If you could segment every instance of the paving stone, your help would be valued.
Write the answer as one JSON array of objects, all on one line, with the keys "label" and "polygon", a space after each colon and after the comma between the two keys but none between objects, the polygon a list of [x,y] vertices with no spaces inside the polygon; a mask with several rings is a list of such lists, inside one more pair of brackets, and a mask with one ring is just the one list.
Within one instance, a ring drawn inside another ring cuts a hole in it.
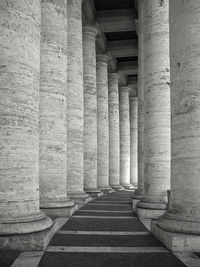
[{"label": "paving stone", "polygon": [[0,267],[10,267],[12,264],[20,254],[22,252],[17,251],[7,250],[1,250],[0,255]]},{"label": "paving stone", "polygon": [[61,230],[68,230],[97,231],[147,231],[143,224],[137,220],[133,220],[117,219],[119,220],[113,219],[107,219],[91,218],[93,219],[76,218],[72,217],[63,227]]},{"label": "paving stone", "polygon": [[99,235],[67,235],[57,234],[52,240],[50,244],[52,246],[81,246],[86,246],[93,247],[91,246],[98,247],[96,246],[109,247],[159,247],[163,246],[162,243],[155,238],[151,235],[144,236],[140,235],[130,236],[121,236],[123,235],[117,236],[111,236],[105,235],[107,236]]},{"label": "paving stone", "polygon": [[39,267],[82,267],[95,267],[93,266],[102,267],[112,267],[110,266],[119,267],[178,267],[184,267],[186,266],[171,253],[133,253],[129,254],[123,253],[80,253],[53,253],[47,252],[43,257],[39,265]]}]

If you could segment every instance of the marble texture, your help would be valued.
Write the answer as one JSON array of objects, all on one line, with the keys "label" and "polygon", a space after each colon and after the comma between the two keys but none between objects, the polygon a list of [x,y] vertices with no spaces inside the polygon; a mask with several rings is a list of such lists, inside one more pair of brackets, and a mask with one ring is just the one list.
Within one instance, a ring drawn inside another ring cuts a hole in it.
[{"label": "marble texture", "polygon": [[40,75],[40,126],[39,124],[40,144],[39,154],[40,160],[40,206],[45,209],[52,208],[57,208],[73,206],[74,202],[67,197],[66,187],[67,183],[66,178],[67,171],[66,144],[67,144],[66,111],[67,81],[67,34],[67,1],[63,0],[58,2],[42,0],[41,11],[41,52]]},{"label": "marble texture", "polygon": [[67,27],[67,187],[68,195],[76,202],[86,202],[90,200],[89,196],[84,192],[84,149],[83,136],[84,114],[84,105],[83,101],[84,97],[83,86],[83,56],[82,33],[82,1],[78,0],[68,0],[67,5],[67,20],[68,18]]},{"label": "marble texture", "polygon": [[166,210],[167,206],[167,191],[170,187],[170,92],[169,83],[170,79],[169,70],[169,32],[168,9],[168,1],[163,1],[162,4],[156,0],[146,0],[144,7],[144,151],[145,159],[144,157],[145,195],[141,202],[137,202],[137,207],[141,209],[145,209],[145,212],[141,210],[141,214],[147,214],[149,210],[150,215],[146,215],[149,219],[149,216],[153,216],[153,210],[155,210],[155,216],[156,218],[159,210]]},{"label": "marble texture", "polygon": [[[39,98],[40,62],[40,34],[41,18],[40,14],[41,8],[40,1],[23,0],[9,1],[1,0],[0,15],[0,95],[0,167],[0,235],[12,235],[17,234],[23,240],[23,234],[41,231],[51,227],[52,223],[51,219],[45,216],[39,209],[39,130],[38,132]],[[19,241],[18,246],[20,247],[22,241]],[[0,246],[3,246],[1,238]]]},{"label": "marble texture", "polygon": [[97,184],[97,101],[96,78],[96,48],[95,44],[96,38],[98,31],[95,25],[87,25],[83,27],[83,68],[84,90],[84,187],[85,191],[89,193],[93,192],[94,194],[98,193]]},{"label": "marble texture", "polygon": [[120,127],[120,185],[123,186],[131,186],[130,181],[130,124],[129,103],[129,87],[125,86],[119,88],[119,107]]},{"label": "marble texture", "polygon": [[110,186],[114,188],[115,189],[120,188],[120,144],[119,123],[119,85],[118,87],[119,81],[119,74],[117,73],[109,73],[108,76],[108,90],[109,122],[109,182]]},{"label": "marble texture", "polygon": [[96,71],[97,93],[97,184],[99,189],[104,190],[109,190],[109,176],[109,132],[108,109],[108,63],[109,57],[105,54],[98,54],[96,58]]},{"label": "marble texture", "polygon": [[[172,150],[171,153],[171,186],[169,206],[167,212],[158,222],[158,226],[166,232],[182,233],[184,236],[197,235],[199,238],[200,230],[200,181],[199,176],[200,160],[200,149],[199,145],[200,139],[200,97],[199,88],[200,78],[199,74],[200,60],[200,49],[199,47],[200,35],[198,26],[200,22],[200,2],[194,0],[190,1],[179,2],[172,0],[169,7],[170,17],[170,34],[171,40],[170,44],[171,76],[171,110],[172,114],[171,137]],[[200,251],[199,240],[196,244],[195,251]],[[194,249],[195,244],[191,245]]]}]

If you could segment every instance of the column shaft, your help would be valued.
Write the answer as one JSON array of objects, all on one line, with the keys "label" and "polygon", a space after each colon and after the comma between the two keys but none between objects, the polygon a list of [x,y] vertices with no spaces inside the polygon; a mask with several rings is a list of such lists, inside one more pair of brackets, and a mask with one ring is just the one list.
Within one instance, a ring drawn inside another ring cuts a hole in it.
[{"label": "column shaft", "polygon": [[129,88],[127,87],[120,87],[119,92],[119,104],[120,124],[120,184],[123,186],[130,186],[130,124],[129,103]]},{"label": "column shaft", "polygon": [[109,133],[108,110],[108,68],[107,63],[109,59],[107,55],[97,55],[96,71],[97,81],[97,180],[98,188],[102,190],[109,190],[109,176]]},{"label": "column shaft", "polygon": [[138,3],[139,22],[138,23],[138,188],[136,191],[136,196],[137,194],[139,198],[144,192],[144,39],[144,33],[143,35],[144,29],[144,11],[143,13],[144,7],[144,0],[140,0]]},{"label": "column shaft", "polygon": [[[172,151],[171,152],[171,183],[170,204],[167,213],[161,219],[159,223],[160,227],[167,231],[191,234],[200,234],[200,181],[199,176],[200,154],[200,93],[199,89],[200,79],[199,73],[200,65],[200,49],[199,45],[200,39],[199,27],[200,21],[200,2],[194,0],[182,2],[171,0],[169,13],[170,15],[170,49],[171,71],[171,111],[172,115],[171,138]],[[194,251],[199,251],[199,241],[194,241],[193,246],[196,244]]]},{"label": "column shaft", "polygon": [[97,188],[97,102],[96,79],[96,51],[95,42],[97,33],[97,29],[93,26],[84,26],[83,31],[83,67],[84,89],[84,187],[86,192],[91,193],[96,193],[100,192]]},{"label": "column shaft", "polygon": [[163,214],[167,206],[167,190],[170,186],[170,100],[169,77],[169,34],[168,11],[168,1],[161,2],[156,0],[146,0],[144,7],[144,61],[145,59],[144,78],[144,144],[145,166],[145,196],[143,200],[137,203],[138,210],[138,215],[142,217],[157,217]]},{"label": "column shaft", "polygon": [[41,37],[41,63],[40,86],[40,191],[41,207],[46,209],[64,207],[75,205],[73,201],[68,200],[66,192],[66,175],[67,171],[66,166],[66,144],[67,140],[66,129],[66,101],[67,75],[66,71],[67,67],[67,41],[66,37],[67,29],[67,11],[66,0],[59,1],[59,3],[54,3],[50,0],[42,0]]},{"label": "column shaft", "polygon": [[[50,219],[43,214],[39,209],[39,139],[38,126],[39,104],[39,86],[40,64],[40,14],[41,8],[39,0],[31,1],[18,0],[10,2],[4,0],[1,1],[0,16],[0,60],[1,64],[0,73],[1,78],[0,85],[0,189],[0,235],[24,234],[41,231],[50,227],[52,223]],[[20,245],[23,239],[22,235],[16,246]],[[9,247],[9,239],[5,246]],[[2,247],[2,239],[0,243]],[[15,244],[10,245],[15,247]]]},{"label": "column shaft", "polygon": [[134,96],[130,95],[130,183],[135,187],[137,187],[138,181],[138,148],[137,144],[138,140],[138,102],[137,97],[132,97]]},{"label": "column shaft", "polygon": [[110,73],[108,76],[108,81],[109,103],[109,182],[110,186],[114,188],[115,189],[120,188],[120,144],[119,123],[119,90],[118,86],[119,78],[118,73]]},{"label": "column shaft", "polygon": [[84,191],[84,172],[83,129],[84,118],[83,107],[83,57],[82,34],[82,1],[78,0],[68,0],[67,15],[68,22],[67,29],[67,75],[68,79],[67,86],[67,188],[69,196],[77,202],[85,202],[89,200],[88,195]]}]

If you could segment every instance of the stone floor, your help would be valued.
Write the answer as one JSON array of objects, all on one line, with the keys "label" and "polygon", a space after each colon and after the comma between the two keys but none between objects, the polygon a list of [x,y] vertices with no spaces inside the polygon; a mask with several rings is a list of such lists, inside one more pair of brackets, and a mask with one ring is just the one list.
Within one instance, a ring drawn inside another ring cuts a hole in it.
[{"label": "stone floor", "polygon": [[1,251],[0,258],[0,267],[93,267],[108,267],[112,266],[119,267],[183,267],[200,267],[200,261],[199,254],[193,255],[179,253],[176,256],[166,249],[157,239],[153,237],[143,223],[138,220],[135,213],[132,211],[131,202],[131,198],[133,194],[131,191],[124,191],[122,192],[117,192],[97,198],[78,210],[63,226],[51,241],[46,251],[36,252],[22,252]]}]

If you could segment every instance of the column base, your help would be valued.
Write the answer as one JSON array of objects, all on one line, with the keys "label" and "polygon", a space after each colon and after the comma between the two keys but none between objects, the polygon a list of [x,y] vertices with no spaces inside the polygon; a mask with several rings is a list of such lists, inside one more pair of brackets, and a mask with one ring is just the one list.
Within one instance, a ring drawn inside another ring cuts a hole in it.
[{"label": "column base", "polygon": [[113,188],[114,192],[123,191],[124,188],[122,186],[118,185],[114,185],[113,187],[112,185],[112,190]]},{"label": "column base", "polygon": [[41,209],[45,214],[49,216],[62,217],[71,217],[73,213],[77,211],[78,209],[78,205],[74,204],[74,205],[68,207],[54,208],[41,208]]},{"label": "column base", "polygon": [[136,205],[136,209],[137,215],[139,218],[148,219],[157,219],[165,214],[166,210],[158,210],[148,209],[138,208]]},{"label": "column base", "polygon": [[103,192],[99,191],[101,190],[95,189],[85,189],[86,192],[89,196],[97,198],[95,197],[99,197],[103,195]]},{"label": "column base", "polygon": [[56,219],[51,226],[48,229],[38,232],[26,234],[20,234],[6,235],[0,236],[0,249],[6,249],[17,250],[28,251],[33,250],[38,251],[45,250],[53,236],[59,229],[59,223]]},{"label": "column base", "polygon": [[133,189],[133,186],[130,184],[126,185],[121,185],[124,189],[128,189],[129,191],[129,189]]},{"label": "column base", "polygon": [[166,213],[167,208],[167,204],[163,202],[150,201],[146,201],[145,202],[144,197],[141,201],[137,202],[136,207],[136,211],[139,218],[148,219],[157,219]]},{"label": "column base", "polygon": [[138,194],[140,193],[137,194],[138,191],[135,191],[135,194],[132,198],[132,206],[134,211],[136,211],[136,206],[139,201],[143,198],[143,194]]},{"label": "column base", "polygon": [[91,202],[91,196],[90,196],[83,191],[84,192],[69,192],[68,194],[71,199],[76,203],[74,204],[85,204],[89,202],[90,200]]},{"label": "column base", "polygon": [[113,189],[109,187],[110,188],[98,188],[105,194],[109,194],[114,192],[114,190]]},{"label": "column base", "polygon": [[157,225],[157,221],[152,221],[151,224],[151,231],[154,236],[158,239],[169,249],[174,252],[200,252],[200,235],[187,234],[183,234],[171,232],[166,231],[162,229]]}]

